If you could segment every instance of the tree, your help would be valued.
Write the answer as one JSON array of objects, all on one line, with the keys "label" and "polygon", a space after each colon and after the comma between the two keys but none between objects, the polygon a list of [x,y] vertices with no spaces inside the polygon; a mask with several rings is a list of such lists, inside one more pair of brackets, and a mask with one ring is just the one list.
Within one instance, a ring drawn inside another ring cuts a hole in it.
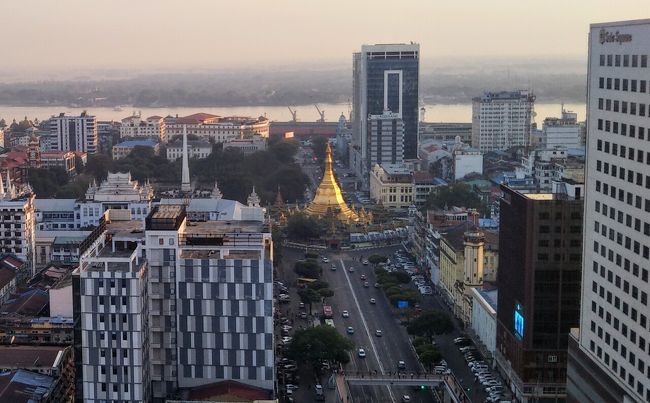
[{"label": "tree", "polygon": [[318,220],[305,214],[294,214],[288,220],[286,229],[288,237],[295,240],[306,240],[319,237],[322,232],[320,228],[320,224]]},{"label": "tree", "polygon": [[442,357],[440,353],[434,344],[428,343],[426,344],[422,344],[416,347],[416,352],[418,356],[419,360],[424,366],[430,370],[436,363],[440,361]]},{"label": "tree", "polygon": [[480,198],[467,183],[459,182],[443,187],[439,187],[430,193],[427,199],[426,206],[427,209],[442,209],[454,206],[478,209],[485,209],[484,204]]},{"label": "tree", "polygon": [[328,288],[323,288],[318,290],[319,295],[324,298],[329,298],[334,296],[334,292],[332,289]]},{"label": "tree", "polygon": [[424,312],[414,319],[410,321],[407,327],[407,332],[413,335],[425,337],[431,342],[434,336],[451,332],[454,328],[453,323],[449,316],[441,311],[432,310]]},{"label": "tree", "polygon": [[384,263],[387,261],[387,257],[385,255],[373,254],[368,257],[368,261],[373,264],[376,265],[380,263]]},{"label": "tree", "polygon": [[321,302],[323,297],[318,291],[308,287],[298,290],[299,297],[303,303],[308,304],[309,308],[310,314],[312,313],[312,304]]},{"label": "tree", "polygon": [[320,367],[323,361],[338,363],[347,363],[349,360],[349,353],[354,347],[353,341],[347,337],[342,335],[334,327],[323,325],[318,326],[296,331],[288,349],[288,357],[311,365],[315,369]]},{"label": "tree", "polygon": [[312,149],[315,156],[322,162],[325,158],[327,145],[329,140],[323,136],[316,136],[311,139],[312,143]]},{"label": "tree", "polygon": [[294,157],[298,150],[299,146],[298,142],[294,140],[281,140],[279,141],[270,142],[269,147],[269,151],[274,154],[276,158],[280,161],[284,163],[294,163]]},{"label": "tree", "polygon": [[294,272],[299,276],[313,279],[317,279],[321,276],[322,271],[321,267],[315,261],[311,260],[304,261],[297,261],[294,265]]}]

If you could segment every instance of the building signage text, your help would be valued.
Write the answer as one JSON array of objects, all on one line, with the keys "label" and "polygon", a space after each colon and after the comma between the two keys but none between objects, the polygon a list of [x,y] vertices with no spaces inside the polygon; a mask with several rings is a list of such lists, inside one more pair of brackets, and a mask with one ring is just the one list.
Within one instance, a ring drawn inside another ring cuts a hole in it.
[{"label": "building signage text", "polygon": [[618,31],[614,32],[610,32],[604,29],[600,29],[600,36],[599,41],[601,45],[607,43],[618,43],[619,45],[625,42],[632,42],[632,34],[623,34]]}]

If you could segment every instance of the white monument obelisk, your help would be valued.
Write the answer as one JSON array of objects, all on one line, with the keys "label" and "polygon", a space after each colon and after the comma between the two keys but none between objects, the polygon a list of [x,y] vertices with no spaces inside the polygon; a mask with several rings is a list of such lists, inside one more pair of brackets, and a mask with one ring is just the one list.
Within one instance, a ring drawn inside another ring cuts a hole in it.
[{"label": "white monument obelisk", "polygon": [[189,171],[188,152],[187,135],[186,124],[183,127],[183,144],[182,167],[182,175],[181,192],[186,193],[191,192],[191,187]]}]

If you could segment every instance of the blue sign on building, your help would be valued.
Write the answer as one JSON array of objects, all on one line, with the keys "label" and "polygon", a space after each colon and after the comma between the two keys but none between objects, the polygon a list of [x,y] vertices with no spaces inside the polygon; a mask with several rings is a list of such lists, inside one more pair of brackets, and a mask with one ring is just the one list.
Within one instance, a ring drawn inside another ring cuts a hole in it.
[{"label": "blue sign on building", "polygon": [[399,302],[398,300],[397,306],[399,309],[403,309],[408,308],[409,304],[408,305],[408,301],[400,300]]},{"label": "blue sign on building", "polygon": [[519,340],[523,339],[524,331],[524,321],[523,310],[520,304],[517,303],[515,308],[514,315],[514,327],[515,335]]}]

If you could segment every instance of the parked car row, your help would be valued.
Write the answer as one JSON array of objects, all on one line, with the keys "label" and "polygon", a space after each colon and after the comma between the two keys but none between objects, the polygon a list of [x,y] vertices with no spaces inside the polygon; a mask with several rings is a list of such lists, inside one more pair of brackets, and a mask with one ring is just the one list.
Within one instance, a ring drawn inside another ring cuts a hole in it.
[{"label": "parked car row", "polygon": [[488,395],[485,401],[489,403],[501,402],[505,396],[505,389],[499,377],[495,374],[484,360],[481,354],[473,343],[472,340],[466,337],[459,337],[454,339],[454,343],[458,346],[459,350],[464,356],[469,368],[477,380]]}]

